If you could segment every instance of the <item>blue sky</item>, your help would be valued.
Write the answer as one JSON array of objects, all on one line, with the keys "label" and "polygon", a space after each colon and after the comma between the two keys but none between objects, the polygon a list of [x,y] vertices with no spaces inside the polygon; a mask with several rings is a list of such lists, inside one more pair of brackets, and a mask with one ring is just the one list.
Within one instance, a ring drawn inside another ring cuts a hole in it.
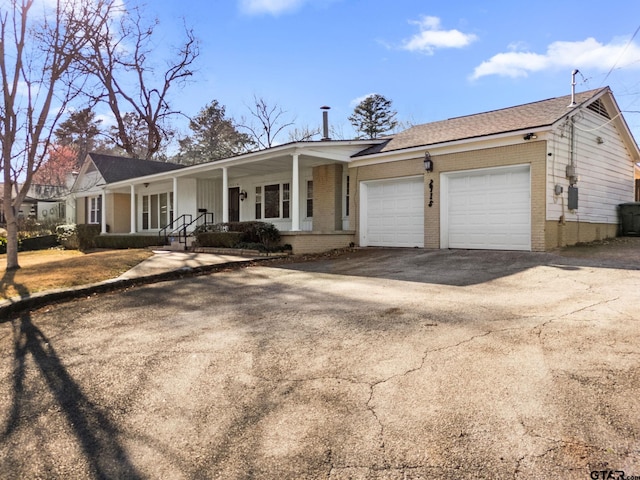
[{"label": "blue sky", "polygon": [[331,106],[330,122],[346,139],[355,135],[347,119],[357,102],[368,94],[379,93],[392,101],[399,120],[419,124],[570,94],[571,70],[579,68],[577,92],[610,85],[637,142],[640,136],[640,0],[577,0],[525,2],[504,1],[346,0],[156,0],[148,4],[160,22],[156,32],[158,45],[177,45],[185,21],[199,39],[201,52],[193,79],[175,98],[175,106],[190,116],[214,99],[227,108],[227,115],[237,119],[248,114],[248,106],[255,95],[286,111],[286,120],[296,120],[296,126],[320,126],[322,105]]}]

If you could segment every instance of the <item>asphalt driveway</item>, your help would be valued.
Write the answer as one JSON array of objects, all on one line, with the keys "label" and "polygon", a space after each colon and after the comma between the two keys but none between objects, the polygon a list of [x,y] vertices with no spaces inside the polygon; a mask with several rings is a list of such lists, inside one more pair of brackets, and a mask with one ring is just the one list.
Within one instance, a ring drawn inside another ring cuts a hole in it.
[{"label": "asphalt driveway", "polygon": [[402,479],[465,478],[508,479],[553,478],[590,479],[593,471],[624,471],[628,477],[640,474],[640,244],[636,240],[615,245],[621,249],[578,249],[560,254],[406,250],[363,250],[306,261],[283,261],[150,285],[47,307],[0,323],[0,478],[263,479]]}]

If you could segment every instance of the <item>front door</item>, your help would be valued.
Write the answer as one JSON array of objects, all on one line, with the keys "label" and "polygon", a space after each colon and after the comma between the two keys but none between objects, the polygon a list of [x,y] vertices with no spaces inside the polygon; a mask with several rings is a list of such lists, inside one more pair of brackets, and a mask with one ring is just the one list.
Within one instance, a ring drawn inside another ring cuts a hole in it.
[{"label": "front door", "polygon": [[240,188],[238,187],[228,188],[228,194],[229,222],[239,222],[240,204]]}]

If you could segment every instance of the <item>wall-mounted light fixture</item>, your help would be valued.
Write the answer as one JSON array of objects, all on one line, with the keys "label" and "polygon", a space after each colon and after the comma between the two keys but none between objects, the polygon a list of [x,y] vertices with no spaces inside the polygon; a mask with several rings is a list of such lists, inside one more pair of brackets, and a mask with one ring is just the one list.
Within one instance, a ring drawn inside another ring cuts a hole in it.
[{"label": "wall-mounted light fixture", "polygon": [[429,152],[425,152],[424,163],[424,167],[426,172],[432,172],[433,170],[434,164]]},{"label": "wall-mounted light fixture", "polygon": [[239,197],[240,201],[244,201],[248,196],[247,192],[243,190],[241,190],[239,194]]},{"label": "wall-mounted light fixture", "polygon": [[149,185],[150,184],[146,182],[143,184],[146,189]]},{"label": "wall-mounted light fixture", "polygon": [[526,142],[527,141],[534,139],[537,139],[537,135],[536,135],[533,133],[528,133],[523,136],[523,138]]},{"label": "wall-mounted light fixture", "polygon": [[597,144],[602,144],[604,143],[604,139],[602,137],[598,136],[597,138],[596,136],[596,140]]}]

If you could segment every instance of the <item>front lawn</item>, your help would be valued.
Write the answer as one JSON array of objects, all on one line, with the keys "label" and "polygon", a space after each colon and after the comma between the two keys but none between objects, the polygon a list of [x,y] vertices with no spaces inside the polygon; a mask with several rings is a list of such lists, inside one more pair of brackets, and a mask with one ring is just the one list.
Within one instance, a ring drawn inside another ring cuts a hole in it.
[{"label": "front lawn", "polygon": [[151,250],[143,249],[113,250],[96,251],[85,253],[75,250],[66,250],[52,249],[19,253],[20,270],[6,272],[6,255],[0,255],[0,300],[45,290],[69,287],[93,283],[117,277],[153,254]]}]

